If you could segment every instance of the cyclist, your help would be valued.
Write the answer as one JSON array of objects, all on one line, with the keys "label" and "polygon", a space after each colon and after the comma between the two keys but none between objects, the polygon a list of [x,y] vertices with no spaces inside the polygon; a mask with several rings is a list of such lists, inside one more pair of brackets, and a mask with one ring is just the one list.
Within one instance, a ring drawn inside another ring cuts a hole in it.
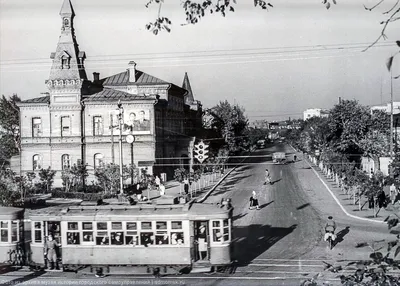
[{"label": "cyclist", "polygon": [[265,174],[265,179],[266,183],[270,183],[269,184],[271,183],[270,174],[268,169],[266,169]]},{"label": "cyclist", "polygon": [[325,233],[324,240],[327,241],[330,236],[333,242],[334,240],[335,242],[336,237],[334,233],[336,229],[336,225],[335,221],[334,221],[332,216],[330,216],[329,215],[328,220],[325,226]]}]

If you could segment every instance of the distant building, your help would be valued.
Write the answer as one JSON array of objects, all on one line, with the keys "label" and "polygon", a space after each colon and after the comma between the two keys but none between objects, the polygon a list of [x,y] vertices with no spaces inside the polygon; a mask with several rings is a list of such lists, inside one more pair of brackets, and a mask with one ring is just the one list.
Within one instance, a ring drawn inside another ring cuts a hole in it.
[{"label": "distant building", "polygon": [[312,108],[314,109],[307,109],[307,110],[303,112],[303,119],[305,120],[309,119],[313,117],[328,117],[329,115],[329,111],[324,109],[316,108]]},{"label": "distant building", "polygon": [[[375,111],[379,111],[377,110],[383,111],[389,114],[390,114],[391,110],[391,103],[387,103],[387,104],[372,106],[370,108],[372,114]],[[393,102],[393,114],[400,114],[400,102]]]},{"label": "distant building", "polygon": [[258,129],[267,129],[269,128],[268,121],[264,120],[258,120],[254,121],[250,123],[250,127],[252,127]]}]

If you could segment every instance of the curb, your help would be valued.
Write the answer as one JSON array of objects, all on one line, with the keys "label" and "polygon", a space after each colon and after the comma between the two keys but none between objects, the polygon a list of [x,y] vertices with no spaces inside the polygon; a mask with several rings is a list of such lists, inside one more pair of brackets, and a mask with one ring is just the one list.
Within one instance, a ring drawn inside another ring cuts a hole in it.
[{"label": "curb", "polygon": [[236,169],[239,165],[241,163],[247,158],[249,157],[247,155],[243,160],[229,171],[213,186],[202,198],[197,201],[200,203],[201,203],[206,200],[211,193],[219,186],[222,181]]},{"label": "curb", "polygon": [[[347,212],[347,211],[340,202],[337,198],[336,196],[326,183],[324,181],[319,174],[315,169],[304,157],[303,159],[310,167],[331,195],[335,201],[346,215],[354,219],[356,219],[370,222],[381,223],[386,223],[386,222],[378,220],[370,219],[357,216],[351,214]],[[289,144],[290,147],[296,152],[298,152],[294,147]]]}]

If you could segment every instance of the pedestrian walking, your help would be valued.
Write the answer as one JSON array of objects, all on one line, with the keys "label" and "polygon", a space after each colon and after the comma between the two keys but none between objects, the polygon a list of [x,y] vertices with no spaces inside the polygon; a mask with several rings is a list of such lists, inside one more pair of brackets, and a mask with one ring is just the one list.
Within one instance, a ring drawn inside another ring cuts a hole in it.
[{"label": "pedestrian walking", "polygon": [[160,189],[160,195],[163,196],[165,195],[165,188],[164,184],[160,184],[159,191]]},{"label": "pedestrian walking", "polygon": [[155,183],[157,187],[158,191],[159,189],[159,187],[161,183],[160,177],[159,179],[158,174],[155,178]]},{"label": "pedestrian walking", "polygon": [[297,156],[298,155],[294,154],[293,159],[294,163],[295,162],[297,161]]},{"label": "pedestrian walking", "polygon": [[257,195],[255,191],[254,192],[253,190],[252,195],[250,198],[250,205],[249,209],[251,210],[255,208],[258,210],[260,209],[259,206]]},{"label": "pedestrian walking", "polygon": [[390,193],[390,196],[391,204],[394,205],[396,201],[397,195],[398,193],[396,188],[394,184],[392,184],[389,189]]}]

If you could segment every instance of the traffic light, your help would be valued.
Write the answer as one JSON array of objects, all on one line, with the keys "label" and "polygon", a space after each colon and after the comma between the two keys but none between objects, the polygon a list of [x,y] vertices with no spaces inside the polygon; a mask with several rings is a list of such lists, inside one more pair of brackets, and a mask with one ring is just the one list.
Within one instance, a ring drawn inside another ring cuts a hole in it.
[{"label": "traffic light", "polygon": [[208,146],[209,145],[207,145],[201,141],[201,142],[195,145],[194,148],[195,155],[193,156],[201,163],[208,158],[208,154],[207,156],[208,150],[207,151]]}]

